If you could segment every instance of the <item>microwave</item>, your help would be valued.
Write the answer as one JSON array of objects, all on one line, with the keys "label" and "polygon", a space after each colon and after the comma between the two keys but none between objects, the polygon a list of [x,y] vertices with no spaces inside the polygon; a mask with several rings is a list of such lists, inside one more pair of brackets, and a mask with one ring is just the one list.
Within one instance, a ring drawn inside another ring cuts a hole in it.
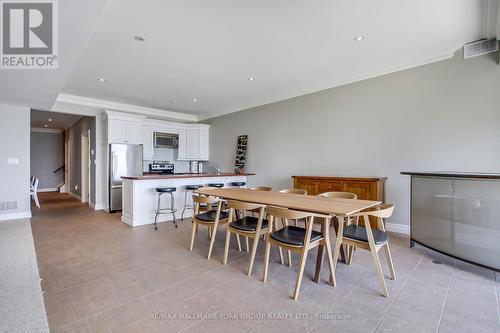
[{"label": "microwave", "polygon": [[177,134],[166,133],[158,132],[154,132],[153,138],[153,142],[154,148],[178,148],[178,142],[179,138]]}]

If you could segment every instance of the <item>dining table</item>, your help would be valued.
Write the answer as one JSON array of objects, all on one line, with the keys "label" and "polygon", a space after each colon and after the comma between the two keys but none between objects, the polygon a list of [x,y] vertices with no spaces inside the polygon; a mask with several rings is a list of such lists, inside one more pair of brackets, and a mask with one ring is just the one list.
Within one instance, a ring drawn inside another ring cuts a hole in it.
[{"label": "dining table", "polygon": [[[325,239],[330,239],[329,234],[331,218],[337,218],[339,224],[344,223],[349,216],[379,205],[383,202],[378,201],[351,199],[322,197],[310,195],[297,194],[276,192],[272,191],[260,191],[243,188],[200,188],[195,192],[203,195],[210,196],[226,200],[233,200],[245,202],[309,212],[323,220],[321,231],[323,232]],[[315,282],[319,282],[324,256],[324,247],[320,246],[318,250],[314,280]],[[336,246],[340,245],[343,235],[337,234]]]}]

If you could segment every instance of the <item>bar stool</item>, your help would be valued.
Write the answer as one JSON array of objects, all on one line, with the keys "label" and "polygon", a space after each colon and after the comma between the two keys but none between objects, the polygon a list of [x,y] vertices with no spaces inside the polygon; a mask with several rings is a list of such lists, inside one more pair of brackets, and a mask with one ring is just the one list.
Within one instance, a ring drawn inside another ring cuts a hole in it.
[{"label": "bar stool", "polygon": [[[174,192],[176,191],[176,187],[159,187],[161,188],[156,188],[157,196],[157,208],[155,211],[155,218],[154,222],[155,230],[157,230],[157,220],[159,215],[162,214],[172,214],[173,220],[176,229],[178,227],[176,222],[175,213],[178,211],[175,209],[174,198]],[[161,196],[164,194],[170,194],[170,207],[166,208],[161,208]]]},{"label": "bar stool", "polygon": [[246,183],[244,182],[232,182],[229,184],[233,187],[240,188],[246,185]]},{"label": "bar stool", "polygon": [[183,221],[183,216],[186,210],[189,209],[194,211],[194,204],[189,204],[188,201],[188,193],[190,193],[190,197],[192,197],[194,191],[204,186],[202,185],[186,185],[185,187],[185,191],[184,206],[181,215],[181,221]]}]

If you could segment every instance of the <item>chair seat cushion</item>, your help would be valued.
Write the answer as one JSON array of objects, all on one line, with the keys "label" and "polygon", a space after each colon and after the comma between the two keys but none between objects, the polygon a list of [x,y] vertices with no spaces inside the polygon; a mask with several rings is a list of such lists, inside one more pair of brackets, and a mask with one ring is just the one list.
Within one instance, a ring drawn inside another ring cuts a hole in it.
[{"label": "chair seat cushion", "polygon": [[[270,236],[273,239],[282,243],[288,244],[294,246],[304,246],[304,238],[306,233],[306,229],[304,228],[293,226],[286,226],[286,227],[271,233]],[[311,236],[311,241],[315,241],[323,238],[323,233],[313,230]]]},{"label": "chair seat cushion", "polygon": [[[368,242],[367,232],[365,226],[348,225],[350,226],[345,227],[343,231],[343,237],[355,240],[364,242]],[[383,244],[387,242],[389,238],[387,233],[377,229],[372,229],[373,236],[375,244]]]},{"label": "chair seat cushion", "polygon": [[[217,210],[210,210],[210,211],[196,215],[195,218],[202,221],[207,222],[215,222]],[[219,220],[227,219],[228,217],[228,213],[223,211],[220,212]]]},{"label": "chair seat cushion", "polygon": [[162,187],[160,188],[156,188],[156,191],[160,193],[169,193],[177,191],[175,187]]},{"label": "chair seat cushion", "polygon": [[225,185],[222,183],[210,183],[206,185],[209,187],[214,187],[221,188]]},{"label": "chair seat cushion", "polygon": [[196,190],[204,186],[202,185],[186,185],[185,188],[187,190]]},{"label": "chair seat cushion", "polygon": [[[230,223],[230,226],[236,229],[249,232],[255,232],[257,226],[258,218],[250,216],[246,216],[242,218],[237,220]],[[268,226],[268,220],[264,219],[263,218],[262,224],[262,228],[267,228]]]}]

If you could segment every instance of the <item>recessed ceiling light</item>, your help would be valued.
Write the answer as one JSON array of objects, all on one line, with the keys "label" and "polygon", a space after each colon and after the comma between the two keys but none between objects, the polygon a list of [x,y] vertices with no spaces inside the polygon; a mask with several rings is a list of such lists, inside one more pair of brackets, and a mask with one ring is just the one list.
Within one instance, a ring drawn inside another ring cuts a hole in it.
[{"label": "recessed ceiling light", "polygon": [[48,121],[51,122],[52,122],[52,118],[49,118]]},{"label": "recessed ceiling light", "polygon": [[195,98],[194,97],[193,102],[197,102],[198,100],[199,99]]},{"label": "recessed ceiling light", "polygon": [[249,77],[248,79],[249,81],[253,81],[254,79],[254,77]]},{"label": "recessed ceiling light", "polygon": [[364,36],[358,36],[354,38],[354,41],[360,41],[364,40]]},{"label": "recessed ceiling light", "polygon": [[140,36],[136,35],[138,36],[134,36],[134,38],[136,41],[143,42],[145,41],[144,37]]},{"label": "recessed ceiling light", "polygon": [[46,125],[45,123],[44,127],[48,127],[47,123]]},{"label": "recessed ceiling light", "polygon": [[175,104],[178,102],[175,100],[171,100],[170,103]]},{"label": "recessed ceiling light", "polygon": [[103,78],[98,78],[98,81],[100,82],[104,82],[107,81]]}]

